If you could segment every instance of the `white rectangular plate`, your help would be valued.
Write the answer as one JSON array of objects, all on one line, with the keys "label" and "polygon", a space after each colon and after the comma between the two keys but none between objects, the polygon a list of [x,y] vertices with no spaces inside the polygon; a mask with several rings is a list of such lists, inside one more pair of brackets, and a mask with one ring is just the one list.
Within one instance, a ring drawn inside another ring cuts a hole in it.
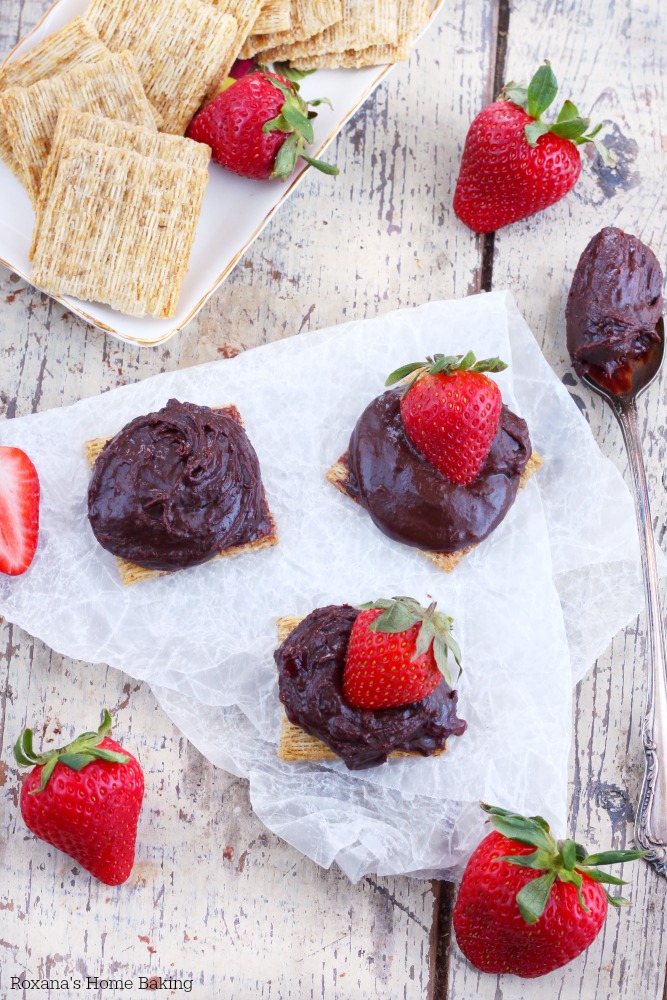
[{"label": "white rectangular plate", "polygon": [[[129,317],[98,303],[85,303],[68,296],[55,298],[83,319],[119,339],[139,345],[154,345],[164,342],[184,327],[198,312],[282,204],[294,190],[308,167],[304,164],[285,184],[279,181],[258,182],[239,177],[213,164],[186,276],[183,283],[176,315],[170,320]],[[301,92],[306,99],[325,95],[332,100],[333,110],[323,105],[314,121],[315,139],[311,155],[318,158],[348,120],[393,67],[386,66],[354,70],[323,70],[304,80]],[[29,282],[31,270],[28,254],[34,221],[34,214],[26,192],[4,163],[0,162],[0,203],[3,207],[0,223],[0,261]],[[89,5],[89,0],[56,0],[33,31],[9,54],[8,59],[14,58],[83,13]],[[434,16],[444,0],[437,0],[432,11]],[[346,183],[343,175],[330,183]]]}]

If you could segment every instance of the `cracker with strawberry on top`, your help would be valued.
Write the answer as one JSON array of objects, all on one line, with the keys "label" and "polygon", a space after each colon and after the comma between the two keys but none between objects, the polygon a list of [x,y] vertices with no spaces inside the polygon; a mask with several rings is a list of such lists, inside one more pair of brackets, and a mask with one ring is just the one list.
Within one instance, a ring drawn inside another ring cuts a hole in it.
[{"label": "cracker with strawberry on top", "polygon": [[347,451],[327,473],[329,482],[368,512],[375,525],[390,538],[419,549],[442,570],[450,572],[467,552],[491,534],[509,512],[519,489],[542,464],[540,456],[533,450],[526,422],[503,404],[500,389],[489,376],[507,367],[498,357],[477,361],[472,351],[464,355],[450,356],[441,354],[399,368],[386,379],[389,390],[369,403],[352,432]]},{"label": "cracker with strawberry on top", "polygon": [[457,692],[452,688],[460,671],[461,652],[452,632],[453,620],[431,603],[426,609],[411,597],[395,597],[357,606],[333,605],[313,610],[307,617],[278,619],[280,645],[273,656],[278,670],[279,696],[285,711],[277,755],[283,760],[295,762],[341,758],[350,770],[364,769],[382,764],[390,757],[429,756],[444,753],[449,736],[462,736],[467,724],[457,716]]}]

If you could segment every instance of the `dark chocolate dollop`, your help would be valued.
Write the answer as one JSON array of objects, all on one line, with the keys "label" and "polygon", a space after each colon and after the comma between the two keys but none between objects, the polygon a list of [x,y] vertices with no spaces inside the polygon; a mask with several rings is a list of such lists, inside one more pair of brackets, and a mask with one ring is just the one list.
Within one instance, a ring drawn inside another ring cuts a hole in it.
[{"label": "dark chocolate dollop", "polygon": [[351,436],[347,457],[350,472],[349,491],[368,512],[376,525],[388,536],[409,545],[435,552],[455,552],[477,543],[488,536],[504,518],[515,499],[522,475],[532,451],[526,422],[503,405],[499,427],[486,460],[478,477],[467,486],[451,482],[415,449],[405,434],[400,413],[401,388],[388,390],[371,402],[361,416]]},{"label": "dark chocolate dollop", "polygon": [[242,425],[226,410],[217,410],[171,399],[163,409],[134,419],[106,444],[95,464],[88,492],[88,516],[94,534],[104,549],[141,566],[158,570],[170,570],[201,564],[227,548],[266,536],[272,526],[264,497],[258,458]]},{"label": "dark chocolate dollop", "polygon": [[425,700],[400,707],[377,710],[357,708],[346,701],[343,691],[343,670],[352,627],[360,612],[348,605],[326,607],[314,610],[293,631],[274,654],[279,676],[279,695],[289,720],[330,747],[352,769],[363,769],[384,763],[389,753],[395,750],[418,753],[426,757],[443,748],[449,735],[462,735],[467,724],[456,716],[457,694],[443,681]]},{"label": "dark chocolate dollop", "polygon": [[583,252],[575,271],[566,306],[567,347],[575,370],[580,374],[595,374],[596,368],[610,380],[616,379],[632,360],[643,356],[661,338],[656,326],[663,313],[662,289],[663,279],[661,267],[652,251],[638,239],[614,227],[606,227],[593,237]]}]

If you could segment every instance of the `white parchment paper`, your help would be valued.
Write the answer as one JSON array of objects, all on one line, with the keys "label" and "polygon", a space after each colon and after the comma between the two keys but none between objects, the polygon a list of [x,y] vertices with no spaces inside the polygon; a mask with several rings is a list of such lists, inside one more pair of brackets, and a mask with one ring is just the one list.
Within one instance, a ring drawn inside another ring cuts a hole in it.
[{"label": "white parchment paper", "polygon": [[[213,763],[249,780],[252,806],[267,826],[323,866],[337,862],[353,881],[368,873],[454,874],[479,838],[482,821],[478,799],[547,816],[561,835],[565,818],[572,685],[642,605],[632,498],[614,466],[601,455],[581,414],[546,362],[508,292],[428,305],[275,343],[226,360],[152,378],[64,408],[0,424],[0,442],[25,448],[36,464],[42,487],[40,542],[34,564],[22,578],[0,578],[0,614],[65,654],[91,663],[103,661],[149,683],[173,720]],[[384,538],[361,509],[335,491],[324,479],[325,470],[343,452],[358,415],[394,368],[438,351],[463,354],[471,347],[479,357],[500,355],[510,367],[497,377],[506,403],[525,417],[545,465],[518,497],[504,523],[451,574],[443,574],[417,552]],[[341,762],[286,764],[275,757],[280,717],[273,657],[276,616],[301,615],[327,603],[354,603],[401,593],[425,600],[431,594],[453,618],[465,659],[458,706],[469,727],[443,758],[390,761],[380,768],[352,773]],[[88,469],[81,449],[85,440],[114,433],[135,416],[159,408],[171,397],[207,405],[237,404],[260,459],[264,483],[281,539],[277,547],[126,587],[120,584],[113,557],[97,546],[85,516]]]}]

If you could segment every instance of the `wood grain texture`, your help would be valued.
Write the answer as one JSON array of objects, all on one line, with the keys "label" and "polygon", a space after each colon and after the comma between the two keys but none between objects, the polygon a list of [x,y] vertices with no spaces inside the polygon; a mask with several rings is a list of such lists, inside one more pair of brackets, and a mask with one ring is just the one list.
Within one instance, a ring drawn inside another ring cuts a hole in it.
[{"label": "wood grain texture", "polygon": [[[440,991],[435,969],[437,930],[446,924],[448,888],[401,878],[365,878],[355,887],[336,869],[324,872],[264,829],[251,810],[246,783],[213,768],[183,739],[158,707],[148,688],[110,668],[66,660],[16,628],[0,622],[1,720],[0,781],[3,805],[0,817],[0,996],[22,996],[20,989],[9,993],[10,975],[72,977],[194,976],[193,995],[202,998],[296,1000],[389,997],[416,1000]],[[454,225],[450,206],[462,132],[476,109],[489,96],[495,38],[494,6],[452,0],[407,64],[399,67],[345,128],[330,152],[342,170],[336,182],[312,172],[242,259],[234,272],[185,331],[161,348],[141,349],[105,337],[0,267],[0,417],[11,418],[71,402],[161,372],[229,356],[261,343],[436,298],[465,295],[480,288],[481,251],[478,239]],[[137,864],[129,884],[112,890],[97,883],[70,861],[27,833],[17,811],[18,776],[10,750],[20,730],[32,721],[38,738],[54,745],[75,730],[95,724],[104,703],[113,711],[116,735],[138,754],[146,770],[147,795],[140,823]],[[28,32],[48,6],[47,0],[3,0],[0,18],[0,55]],[[62,997],[65,992],[41,991],[39,996]],[[92,988],[85,996],[110,996]]]},{"label": "wood grain texture", "polygon": [[[515,0],[511,5],[505,79],[528,80],[543,58],[549,57],[562,89],[559,98],[571,97],[584,114],[610,122],[606,130],[619,161],[617,171],[607,171],[588,148],[582,149],[583,173],[572,194],[550,209],[496,233],[492,287],[510,288],[545,354],[586,415],[602,451],[617,463],[630,483],[619,429],[605,404],[577,382],[570,368],[565,344],[564,307],[574,269],[587,241],[605,225],[616,225],[648,242],[664,266],[667,259],[665,203],[665,149],[667,145],[664,81],[667,68],[667,33],[664,11],[653,2],[629,6],[568,0],[561,4]],[[591,848],[632,845],[635,806],[643,772],[641,729],[645,699],[645,620],[643,615],[618,636],[577,689],[574,710],[575,731],[571,757],[570,833]],[[643,862],[626,866],[623,874],[631,883],[624,892],[633,900],[632,909],[610,913],[602,933],[586,954],[565,969],[536,982],[477,974],[455,948],[452,955],[449,983],[452,1000],[473,996],[503,1000],[529,1000],[542,995],[563,1000],[627,1000],[664,997],[666,949],[664,934],[665,881]],[[664,543],[667,503],[665,492],[665,372],[640,403],[640,419],[656,535]]]}]

